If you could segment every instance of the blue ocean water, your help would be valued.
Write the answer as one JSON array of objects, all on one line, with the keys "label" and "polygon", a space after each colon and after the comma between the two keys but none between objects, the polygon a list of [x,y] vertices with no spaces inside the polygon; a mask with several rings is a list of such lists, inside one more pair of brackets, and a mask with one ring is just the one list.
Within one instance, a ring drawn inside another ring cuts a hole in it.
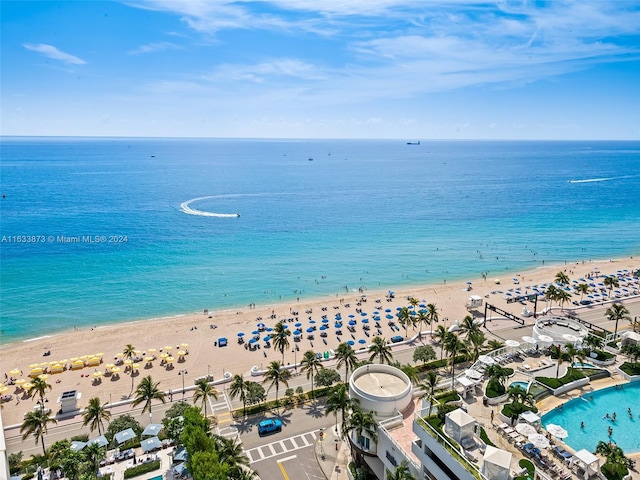
[{"label": "blue ocean water", "polygon": [[1,343],[35,337],[69,328],[225,308],[333,294],[359,288],[382,289],[476,277],[486,271],[491,276],[552,263],[640,254],[640,142],[510,142],[442,141],[408,145],[404,141],[25,138],[2,138],[1,254]]}]

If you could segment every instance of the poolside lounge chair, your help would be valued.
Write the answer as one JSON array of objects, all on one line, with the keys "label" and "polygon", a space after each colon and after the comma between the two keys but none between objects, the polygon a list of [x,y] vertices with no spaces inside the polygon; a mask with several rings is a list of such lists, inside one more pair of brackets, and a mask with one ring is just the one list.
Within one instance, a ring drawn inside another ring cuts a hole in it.
[{"label": "poolside lounge chair", "polygon": [[466,437],[462,439],[460,443],[465,450],[470,450],[476,447],[477,446],[475,441],[470,437]]}]

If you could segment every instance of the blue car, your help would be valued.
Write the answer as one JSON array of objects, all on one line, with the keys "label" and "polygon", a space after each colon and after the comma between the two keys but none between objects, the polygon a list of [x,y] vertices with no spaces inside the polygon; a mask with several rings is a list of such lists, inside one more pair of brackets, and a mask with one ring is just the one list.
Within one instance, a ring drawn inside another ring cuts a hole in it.
[{"label": "blue car", "polygon": [[399,335],[391,338],[391,341],[394,343],[402,342],[405,339],[401,336]]},{"label": "blue car", "polygon": [[282,429],[282,422],[277,419],[268,419],[261,421],[258,425],[258,432],[260,436],[271,433],[276,432],[280,432]]}]

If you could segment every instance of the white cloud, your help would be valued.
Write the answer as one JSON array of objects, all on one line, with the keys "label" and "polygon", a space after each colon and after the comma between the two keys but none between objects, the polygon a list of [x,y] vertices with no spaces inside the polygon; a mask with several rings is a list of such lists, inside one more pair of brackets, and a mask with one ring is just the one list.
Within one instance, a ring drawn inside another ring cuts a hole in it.
[{"label": "white cloud", "polygon": [[170,42],[155,42],[143,45],[135,49],[128,52],[131,55],[137,55],[141,54],[158,52],[168,50],[177,50],[182,47]]},{"label": "white cloud", "polygon": [[80,58],[62,51],[54,46],[40,43],[41,44],[23,44],[24,48],[29,49],[27,50],[35,51],[49,58],[62,61],[63,62],[69,64],[79,65],[86,64],[86,62]]}]

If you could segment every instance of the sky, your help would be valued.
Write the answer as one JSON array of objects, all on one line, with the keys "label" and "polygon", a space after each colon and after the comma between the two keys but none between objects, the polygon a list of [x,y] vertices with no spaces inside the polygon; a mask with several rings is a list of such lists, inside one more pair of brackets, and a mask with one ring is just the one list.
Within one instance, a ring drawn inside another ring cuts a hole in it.
[{"label": "sky", "polygon": [[640,0],[500,0],[496,1],[448,0],[255,0],[1,1],[0,135],[65,136],[316,138],[473,139],[640,139]]}]

